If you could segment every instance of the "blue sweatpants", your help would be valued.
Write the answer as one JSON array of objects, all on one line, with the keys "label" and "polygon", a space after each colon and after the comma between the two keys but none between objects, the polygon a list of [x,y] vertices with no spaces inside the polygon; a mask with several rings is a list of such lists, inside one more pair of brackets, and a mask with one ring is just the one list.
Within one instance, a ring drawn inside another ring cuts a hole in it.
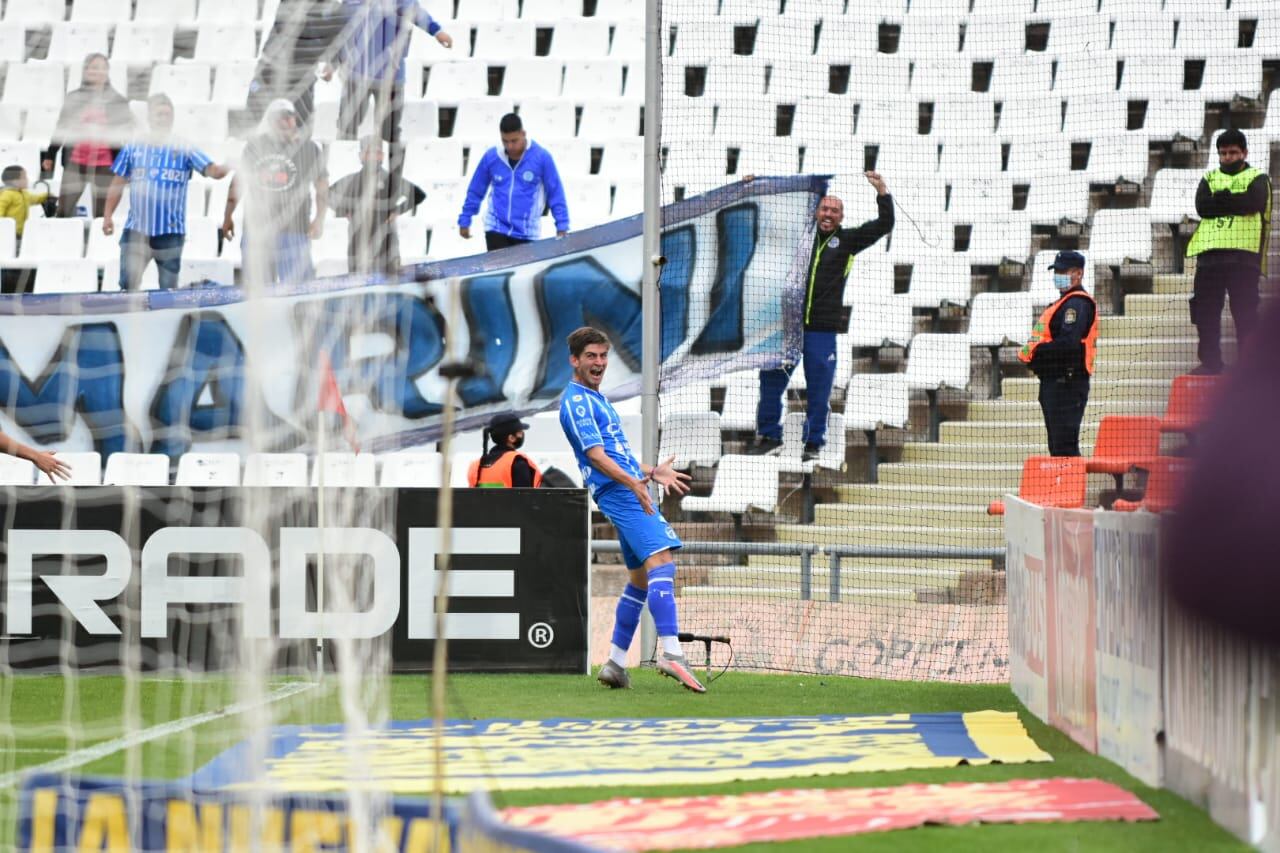
[{"label": "blue sweatpants", "polygon": [[[836,369],[836,332],[805,331],[803,335],[803,363],[807,388],[807,414],[803,438],[805,442],[820,446],[824,444],[829,407],[829,401]],[[760,371],[760,394],[757,416],[757,431],[760,436],[776,440],[782,440],[782,398],[796,366],[788,365],[781,368]]]}]

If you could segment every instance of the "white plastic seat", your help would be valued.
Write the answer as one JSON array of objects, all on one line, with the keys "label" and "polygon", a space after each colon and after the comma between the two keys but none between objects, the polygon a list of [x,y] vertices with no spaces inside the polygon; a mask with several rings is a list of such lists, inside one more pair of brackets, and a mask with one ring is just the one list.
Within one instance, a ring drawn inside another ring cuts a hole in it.
[{"label": "white plastic seat", "polygon": [[1030,221],[1023,213],[1015,212],[1001,219],[982,220],[971,223],[968,245],[964,252],[957,252],[971,264],[992,266],[998,265],[1007,260],[1022,262],[1027,258],[1031,241]]},{"label": "white plastic seat", "polygon": [[[796,146],[783,139],[770,139],[763,142],[742,145],[737,163],[736,172],[739,176],[752,175],[790,175],[798,173],[799,152]],[[643,172],[642,168],[637,168],[635,175],[642,177]],[[637,167],[643,166],[638,162]]]},{"label": "white plastic seat", "polygon": [[949,218],[954,222],[972,222],[1010,216],[1012,201],[1012,190],[1010,180],[1002,176],[986,177],[956,178],[949,183],[951,188],[948,210]]},{"label": "white plastic seat", "polygon": [[169,472],[170,460],[168,456],[163,454],[131,453],[118,452],[110,454],[107,458],[103,480],[103,485],[127,486],[169,486]]},{"label": "white plastic seat", "polygon": [[1062,123],[1061,102],[1044,97],[1011,97],[1004,101],[996,133],[1001,140],[1014,143],[1035,143],[1058,136]]},{"label": "white plastic seat", "polygon": [[995,117],[994,100],[986,94],[967,94],[939,99],[934,105],[931,133],[945,139],[980,136],[993,132],[995,128]]},{"label": "white plastic seat", "polygon": [[1026,292],[1002,293],[988,292],[974,295],[970,308],[967,336],[971,346],[1002,346],[1006,344],[1021,344],[1027,340],[1033,319],[1031,294]]},{"label": "white plastic seat", "polygon": [[235,266],[232,261],[222,258],[190,258],[183,256],[177,284],[178,288],[186,288],[211,282],[220,286],[231,286],[235,284]]},{"label": "white plastic seat", "polygon": [[37,268],[34,289],[34,293],[89,293],[98,291],[97,265],[94,261],[81,258],[63,258],[49,257],[41,260]]},{"label": "white plastic seat", "polygon": [[[1099,15],[1092,10],[1071,14],[1051,16],[1048,22],[1050,26],[1046,46],[1046,52],[1059,56],[1080,56],[1088,54],[1099,55],[1108,49],[1109,39],[1109,22],[1105,16]],[[1038,14],[1039,22],[1044,22]]]},{"label": "white plastic seat", "polygon": [[849,381],[845,396],[844,426],[848,429],[875,430],[883,426],[905,428],[909,421],[909,391],[905,375],[900,373],[874,373],[870,374],[855,374]]},{"label": "white plastic seat", "polygon": [[1195,196],[1200,181],[1205,173],[1198,169],[1172,169],[1166,168],[1155,172],[1150,201],[1149,216],[1151,222],[1156,223],[1177,224],[1183,222],[1184,218],[1196,219],[1195,204]]},{"label": "white plastic seat", "polygon": [[879,43],[878,22],[870,18],[855,16],[847,17],[824,17],[822,27],[814,54],[814,59],[847,61],[851,57],[871,57],[878,51]]},{"label": "white plastic seat", "polygon": [[563,97],[582,98],[612,98],[622,95],[623,67],[621,61],[610,59],[598,59],[596,60],[572,60],[565,63],[562,93]]},{"label": "white plastic seat", "polygon": [[396,222],[401,260],[401,264],[410,264],[423,262],[427,255],[427,250],[428,225],[426,220],[417,216],[401,215]]},{"label": "white plastic seat", "polygon": [[712,512],[745,513],[753,507],[770,513],[776,508],[778,500],[778,475],[780,466],[777,456],[763,456],[726,455],[720,459],[711,493],[706,497],[686,496],[681,499],[681,509],[690,512]]},{"label": "white plastic seat", "polygon": [[908,15],[901,23],[898,51],[900,55],[916,59],[952,56],[960,51],[960,17],[952,14]]},{"label": "white plastic seat", "polygon": [[[602,178],[612,182],[624,181],[643,180],[644,139],[640,136],[623,139],[615,139],[605,146],[602,156],[599,173]],[[740,165],[739,172],[743,173]],[[794,171],[794,157],[792,163]]]},{"label": "white plastic seat", "polygon": [[608,57],[610,44],[608,21],[597,16],[592,18],[568,18],[555,23],[549,54],[561,60],[594,59]]},{"label": "white plastic seat", "polygon": [[433,451],[412,450],[383,454],[378,459],[381,469],[379,485],[386,488],[438,488],[441,484],[442,458],[440,453]]},{"label": "white plastic seat", "polygon": [[1081,54],[1065,53],[1059,52],[1058,66],[1054,81],[1053,94],[1058,97],[1068,99],[1079,97],[1086,99],[1103,97],[1115,92],[1117,85],[1117,71],[1115,62],[1109,55],[1104,53],[1086,57]]},{"label": "white plastic seat", "polygon": [[257,0],[200,0],[198,12],[196,16],[196,24],[228,24],[239,23],[258,20],[258,4]]},{"label": "white plastic seat", "polygon": [[1073,141],[1092,141],[1096,136],[1120,133],[1127,127],[1128,117],[1128,104],[1125,98],[1114,94],[1096,95],[1092,97],[1074,97],[1069,99],[1063,123],[1063,134]]},{"label": "white plastic seat", "polygon": [[318,463],[312,466],[311,485],[319,486],[322,467],[325,487],[348,488],[374,487],[377,481],[375,456],[368,453],[359,453],[327,451],[318,455]]},{"label": "white plastic seat", "polygon": [[857,298],[852,302],[849,343],[854,349],[875,348],[890,345],[905,347],[910,343],[913,333],[911,304],[903,297],[891,295]]},{"label": "white plastic seat", "polygon": [[674,466],[679,469],[685,469],[694,464],[708,466],[716,465],[722,454],[722,443],[720,415],[713,411],[665,413],[662,420],[658,457],[661,461],[675,455]]},{"label": "white plastic seat", "polygon": [[308,458],[305,453],[252,453],[246,458],[243,476],[243,485],[248,486],[296,487],[307,487]]},{"label": "white plastic seat", "polygon": [[132,0],[74,0],[69,18],[73,22],[103,23],[114,24],[118,22],[127,22],[132,15]]},{"label": "white plastic seat", "polygon": [[429,244],[429,258],[438,260],[482,254],[486,252],[483,236],[473,227],[473,236],[469,239],[463,238],[458,230],[455,218],[438,221],[432,228]]},{"label": "white plastic seat", "polygon": [[1021,17],[1011,14],[990,14],[986,15],[973,15],[968,18],[963,47],[963,54],[971,59],[1000,58],[1020,54],[1025,47],[1025,26]]},{"label": "white plastic seat", "polygon": [[1150,139],[1171,139],[1179,137],[1190,139],[1197,139],[1202,135],[1205,122],[1204,98],[1193,92],[1180,92],[1172,95],[1156,97],[1148,100],[1144,123],[1142,129]]},{"label": "white plastic seat", "polygon": [[513,20],[519,18],[519,0],[459,0],[458,4],[457,17],[462,20],[491,22]]},{"label": "white plastic seat", "polygon": [[125,21],[116,26],[111,55],[112,62],[147,66],[159,63],[170,63],[173,57],[174,25],[164,23],[138,23]]},{"label": "white plastic seat", "polygon": [[922,58],[915,61],[912,69],[910,91],[912,95],[923,100],[934,100],[962,95],[972,90],[972,61],[968,59],[956,58],[953,54],[942,57]]},{"label": "white plastic seat", "polygon": [[968,337],[963,334],[947,334],[923,333],[914,336],[909,347],[905,376],[909,388],[916,389],[934,390],[945,387],[963,390],[967,388],[970,378],[970,354]]},{"label": "white plastic seat", "polygon": [[228,137],[229,127],[229,109],[224,105],[208,103],[204,104],[185,103],[175,104],[173,132],[177,138],[186,140],[201,139],[222,139]]},{"label": "white plastic seat", "polygon": [[640,104],[633,101],[611,99],[609,100],[591,100],[583,103],[578,135],[585,139],[603,139],[640,136]]},{"label": "white plastic seat", "polygon": [[168,96],[177,104],[206,104],[210,99],[211,66],[207,63],[196,62],[168,65],[157,65],[152,70],[149,93],[153,95],[162,93]]},{"label": "white plastic seat", "polygon": [[467,61],[439,62],[431,65],[427,77],[424,98],[450,104],[457,103],[464,99],[485,97],[488,92],[488,79],[486,66],[482,63]]},{"label": "white plastic seat", "polygon": [[913,308],[937,309],[945,305],[967,305],[971,297],[970,262],[964,255],[956,253],[925,255],[914,264],[909,291],[906,295],[907,300]]},{"label": "white plastic seat", "polygon": [[61,62],[28,60],[22,63],[10,63],[6,69],[4,96],[4,103],[23,107],[42,106],[61,106],[65,93],[66,68]]},{"label": "white plastic seat", "polygon": [[[452,136],[464,139],[490,139],[497,135],[499,123],[503,116],[513,111],[515,105],[511,99],[498,97],[494,98],[466,98],[459,101]],[[473,157],[472,162],[473,167],[479,161]]]},{"label": "white plastic seat", "polygon": [[107,54],[109,25],[100,23],[67,22],[54,24],[49,44],[47,60],[69,63],[80,63],[89,52]]},{"label": "white plastic seat", "polygon": [[757,424],[757,411],[760,391],[758,371],[746,371],[732,374],[726,378],[724,403],[721,415],[721,428],[727,430],[755,431]]},{"label": "white plastic seat", "polygon": [[1004,100],[1007,109],[1010,101],[1016,98],[1039,98],[1050,92],[1053,87],[1055,57],[1036,54],[1015,54],[997,55],[994,60],[988,86],[989,92],[993,97]]},{"label": "white plastic seat", "polygon": [[582,0],[524,0],[521,4],[520,17],[537,23],[554,24],[567,19],[580,17],[583,12],[583,5]]},{"label": "white plastic seat", "polygon": [[710,386],[701,382],[696,382],[670,389],[664,386],[660,392],[660,411],[663,419],[684,414],[695,414],[711,411],[710,402]]},{"label": "white plastic seat", "polygon": [[1131,56],[1125,60],[1118,90],[1123,95],[1128,98],[1149,98],[1154,96],[1175,94],[1183,90],[1184,78],[1184,60],[1177,56],[1164,54]]},{"label": "white plastic seat", "polygon": [[217,62],[229,60],[251,60],[257,55],[257,38],[253,24],[233,23],[217,24],[201,24],[197,31],[194,58],[197,62]]},{"label": "white plastic seat", "polygon": [[895,227],[889,236],[886,255],[895,263],[910,264],[924,254],[954,251],[954,228],[950,222],[939,219],[923,219],[917,217],[915,223],[905,223],[912,227],[900,228]]},{"label": "white plastic seat", "polygon": [[497,60],[505,61],[512,58],[531,57],[535,55],[535,28],[532,22],[524,20],[479,22],[475,29],[475,41],[473,55],[474,59]]},{"label": "white plastic seat", "polygon": [[561,93],[561,86],[563,75],[563,63],[557,59],[538,57],[511,60],[507,62],[503,78],[502,96],[519,99],[531,97],[540,98],[558,98]]},{"label": "white plastic seat", "polygon": [[[1032,263],[1033,269],[1032,281],[1028,292],[1033,308],[1041,308],[1057,301],[1061,295],[1053,284],[1053,271],[1048,269],[1056,254],[1055,250],[1043,250],[1036,253]],[[1094,268],[1092,250],[1083,253],[1086,258],[1082,281],[1083,288],[1090,293],[1094,293]]]},{"label": "white plastic seat", "polygon": [[[134,20],[140,22],[180,24],[189,26],[196,16],[196,0],[138,0],[134,13]],[[94,0],[85,0],[91,4]]]},{"label": "white plastic seat", "polygon": [[[323,261],[341,260],[348,261],[348,242],[350,227],[350,220],[331,217],[325,220],[323,238],[311,241],[311,252],[313,261],[317,264]],[[341,271],[333,274],[344,274],[347,270],[344,266]]]},{"label": "white plastic seat", "polygon": [[33,261],[76,259],[83,257],[85,239],[83,219],[61,219],[29,218],[26,223],[19,257],[24,260]]},{"label": "white plastic seat", "polygon": [[90,485],[102,485],[102,467],[101,456],[98,452],[92,451],[65,452],[60,450],[57,455],[70,469],[70,477],[66,480],[58,480],[56,484],[69,486]]},{"label": "white plastic seat", "polygon": [[[35,180],[34,176],[39,175],[40,155],[40,148],[36,143],[27,141],[0,143],[0,163],[19,165],[25,169],[30,180]],[[30,223],[39,219],[29,217],[26,233],[30,234]]]},{"label": "white plastic seat", "polygon": [[518,111],[527,132],[539,138],[568,138],[575,136],[576,110],[574,102],[567,99],[530,99],[520,101]]},{"label": "white plastic seat", "polygon": [[64,20],[66,13],[66,5],[65,0],[15,0],[5,4],[4,21],[9,22],[20,22],[26,24],[46,24],[60,22]]},{"label": "white plastic seat", "polygon": [[1088,251],[1090,259],[1096,264],[1118,265],[1128,260],[1140,262],[1150,262],[1152,255],[1152,236],[1150,222],[1145,210],[1125,210],[1103,209],[1095,212],[1091,227]]},{"label": "white plastic seat", "polygon": [[174,485],[192,487],[202,486],[215,487],[240,485],[240,456],[235,453],[213,453],[189,452],[183,454],[179,459]]},{"label": "white plastic seat", "polygon": [[1114,17],[1109,50],[1122,56],[1135,56],[1144,53],[1162,55],[1171,53],[1174,49],[1174,17],[1161,14],[1141,15],[1137,13]]},{"label": "white plastic seat", "polygon": [[1196,90],[1205,101],[1230,101],[1236,96],[1256,99],[1262,97],[1262,63],[1259,57],[1237,57],[1233,55],[1210,56],[1206,61],[1200,86]]},{"label": "white plastic seat", "polygon": [[16,258],[16,223],[11,217],[0,218],[0,262]]},{"label": "white plastic seat", "polygon": [[553,467],[568,476],[573,482],[575,487],[581,488],[583,484],[582,471],[577,462],[575,454],[570,451],[538,451],[530,454],[540,471],[544,473]]},{"label": "white plastic seat", "polygon": [[[0,486],[30,486],[36,484],[36,478],[39,472],[32,461],[7,454],[0,454]],[[45,477],[45,484],[50,481]]]},{"label": "white plastic seat", "polygon": [[229,61],[219,63],[216,70],[211,98],[212,103],[232,108],[241,108],[245,106],[251,83],[255,74],[256,63],[248,61]]},{"label": "white plastic seat", "polygon": [[779,463],[779,471],[786,473],[812,473],[817,467],[840,471],[845,465],[846,437],[843,415],[835,412],[828,413],[825,441],[817,457],[807,462],[803,460],[804,426],[807,416],[805,412],[790,412],[783,419],[783,444],[777,456]]},{"label": "white plastic seat", "polygon": [[[460,139],[447,138],[412,142],[406,145],[405,166],[405,176],[420,186],[432,179],[455,180],[463,175],[463,147]],[[471,160],[473,170],[485,149],[473,146]]]},{"label": "white plastic seat", "polygon": [[1067,172],[1054,176],[1040,176],[1029,182],[1024,213],[1032,225],[1056,225],[1065,220],[1083,225],[1088,217],[1089,197],[1089,180],[1079,172]]},{"label": "white plastic seat", "polygon": [[575,229],[583,229],[609,221],[611,203],[608,180],[595,177],[581,177],[566,184],[565,189],[566,201],[571,222]]},{"label": "white plastic seat", "polygon": [[1071,173],[1071,142],[1060,134],[1040,139],[1024,137],[1013,140],[1010,144],[1006,175],[1015,183],[1034,183],[1039,180]]},{"label": "white plastic seat", "polygon": [[1092,138],[1087,165],[1082,175],[1094,183],[1111,183],[1123,179],[1140,185],[1146,177],[1148,161],[1148,137],[1143,131],[1118,131],[1107,134],[1098,134]]}]

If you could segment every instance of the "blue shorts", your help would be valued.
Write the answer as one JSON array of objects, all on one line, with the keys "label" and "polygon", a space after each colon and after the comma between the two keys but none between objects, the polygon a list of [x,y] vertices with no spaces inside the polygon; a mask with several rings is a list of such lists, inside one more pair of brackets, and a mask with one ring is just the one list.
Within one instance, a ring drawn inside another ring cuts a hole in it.
[{"label": "blue shorts", "polygon": [[596,504],[617,530],[624,562],[628,569],[640,569],[647,558],[666,549],[679,549],[683,544],[659,510],[652,515],[646,514],[635,495],[628,488],[620,487],[606,489],[595,496]]}]

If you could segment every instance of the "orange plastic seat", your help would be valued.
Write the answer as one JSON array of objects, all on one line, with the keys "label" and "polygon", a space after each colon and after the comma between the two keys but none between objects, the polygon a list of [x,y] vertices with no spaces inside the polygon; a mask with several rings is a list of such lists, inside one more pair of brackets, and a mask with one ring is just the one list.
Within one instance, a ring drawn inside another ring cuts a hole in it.
[{"label": "orange plastic seat", "polygon": [[1182,457],[1157,457],[1139,467],[1146,468],[1149,472],[1144,495],[1140,501],[1132,501],[1119,499],[1114,502],[1113,509],[1120,511],[1134,511],[1140,509],[1155,513],[1168,511],[1174,507],[1183,481],[1190,466],[1190,460]]},{"label": "orange plastic seat", "polygon": [[[1020,499],[1044,507],[1068,508],[1084,507],[1087,478],[1084,457],[1031,456],[1024,461],[1018,495]],[[1004,515],[1005,509],[1003,501],[996,500],[988,506],[988,515]]]},{"label": "orange plastic seat", "polygon": [[1123,488],[1123,476],[1134,467],[1159,455],[1161,420],[1155,416],[1132,416],[1108,415],[1101,420],[1092,456],[1086,460],[1086,472],[1110,474],[1115,478],[1117,490]]},{"label": "orange plastic seat", "polygon": [[1184,374],[1174,379],[1160,426],[1161,432],[1192,433],[1208,414],[1219,377],[1212,375],[1198,375]]}]

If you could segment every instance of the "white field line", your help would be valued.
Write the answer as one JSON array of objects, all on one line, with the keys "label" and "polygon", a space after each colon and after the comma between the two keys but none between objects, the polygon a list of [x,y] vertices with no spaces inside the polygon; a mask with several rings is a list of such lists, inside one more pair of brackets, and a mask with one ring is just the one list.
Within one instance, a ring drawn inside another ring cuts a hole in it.
[{"label": "white field line", "polygon": [[57,773],[76,768],[127,749],[185,731],[211,721],[248,712],[290,697],[317,686],[317,682],[292,682],[274,690],[262,700],[254,702],[239,702],[223,708],[174,720],[144,729],[67,754],[61,758],[42,764],[24,767],[0,776],[0,789],[15,786],[21,778],[31,773]]}]

